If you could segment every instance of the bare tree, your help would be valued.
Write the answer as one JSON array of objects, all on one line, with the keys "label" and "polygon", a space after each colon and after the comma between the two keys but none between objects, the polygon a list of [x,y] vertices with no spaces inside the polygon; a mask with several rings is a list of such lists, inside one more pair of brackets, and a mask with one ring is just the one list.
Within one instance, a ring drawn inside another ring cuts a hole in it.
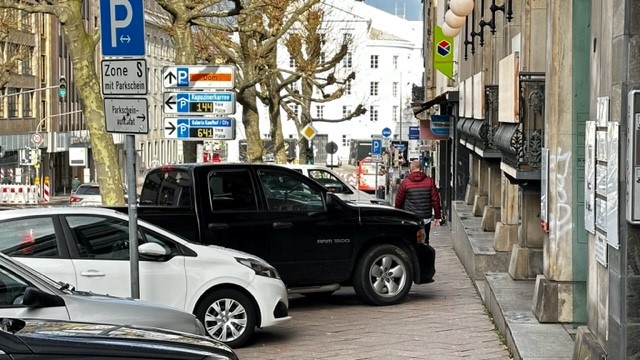
[{"label": "bare tree", "polygon": [[[279,40],[305,12],[321,0],[237,0],[219,1],[155,0],[173,16],[174,40],[178,52],[183,52],[193,57],[182,59],[186,61],[195,61],[198,57],[210,62],[232,64],[236,65],[236,98],[242,107],[242,118],[247,141],[247,157],[250,162],[262,162],[263,146],[259,128],[256,85],[265,79],[269,69],[267,64]],[[194,32],[201,32],[195,37],[199,42],[198,46],[194,42]],[[198,49],[197,57],[194,49]]]},{"label": "bare tree", "polygon": [[10,81],[10,75],[16,72],[19,67],[19,63],[26,58],[33,56],[33,48],[20,44],[20,38],[26,36],[19,31],[19,27],[20,17],[17,10],[13,9],[3,9],[0,13],[0,54],[6,54],[6,57],[0,56],[0,89],[4,89]]},{"label": "bare tree", "polygon": [[9,0],[0,0],[0,8],[10,8],[31,13],[50,14],[57,18],[60,23],[71,61],[74,74],[75,84],[82,107],[84,116],[91,138],[93,157],[98,174],[98,179],[101,189],[103,203],[107,205],[124,205],[124,193],[122,185],[122,176],[120,167],[113,165],[113,159],[118,158],[112,135],[106,132],[104,120],[104,108],[98,76],[96,70],[96,46],[99,40],[99,31],[88,32],[82,16],[83,0],[33,0],[29,1]]},{"label": "bare tree", "polygon": [[[285,46],[295,63],[295,71],[280,70],[279,75],[279,81],[275,91],[270,91],[271,94],[277,94],[279,98],[277,102],[288,115],[289,120],[294,121],[299,134],[306,125],[314,122],[338,122],[347,121],[366,113],[366,107],[362,104],[358,104],[352,112],[340,118],[331,119],[323,118],[314,118],[311,114],[311,105],[331,102],[343,96],[351,81],[355,80],[355,72],[351,71],[346,74],[340,74],[336,71],[339,64],[345,60],[350,61],[351,51],[354,46],[352,39],[345,39],[339,44],[328,42],[326,38],[326,28],[323,28],[326,12],[325,7],[318,6],[305,14],[298,27],[289,32],[284,42]],[[309,157],[309,143],[306,138],[299,135],[300,150],[300,158],[305,159]],[[302,110],[299,118],[293,110],[290,105],[299,106]],[[300,82],[300,90],[291,85]],[[314,96],[314,89],[318,89],[319,97]],[[281,94],[281,90],[285,90],[285,95]]]}]

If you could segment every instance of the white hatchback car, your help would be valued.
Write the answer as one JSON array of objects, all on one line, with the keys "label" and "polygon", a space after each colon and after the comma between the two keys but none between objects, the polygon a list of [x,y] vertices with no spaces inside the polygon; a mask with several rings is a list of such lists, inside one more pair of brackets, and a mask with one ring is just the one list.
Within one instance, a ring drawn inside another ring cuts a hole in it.
[{"label": "white hatchback car", "polygon": [[[139,219],[138,224],[139,281],[140,299],[174,307],[194,314],[204,325],[208,335],[232,347],[239,347],[246,343],[257,327],[267,327],[289,320],[287,290],[276,270],[262,259],[249,254],[216,246],[204,246],[191,243],[178,236]],[[69,284],[80,290],[120,296],[130,296],[131,285],[130,276],[128,215],[104,208],[84,207],[50,207],[0,211],[0,251],[55,279]]]}]

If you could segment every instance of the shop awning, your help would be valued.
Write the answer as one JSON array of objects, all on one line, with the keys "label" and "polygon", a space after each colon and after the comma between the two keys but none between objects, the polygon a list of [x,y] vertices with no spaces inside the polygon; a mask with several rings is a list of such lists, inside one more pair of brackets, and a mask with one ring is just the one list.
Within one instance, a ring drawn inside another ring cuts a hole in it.
[{"label": "shop awning", "polygon": [[414,107],[414,115],[417,116],[437,104],[448,102],[458,102],[458,91],[448,91],[441,94],[423,103],[418,106]]}]

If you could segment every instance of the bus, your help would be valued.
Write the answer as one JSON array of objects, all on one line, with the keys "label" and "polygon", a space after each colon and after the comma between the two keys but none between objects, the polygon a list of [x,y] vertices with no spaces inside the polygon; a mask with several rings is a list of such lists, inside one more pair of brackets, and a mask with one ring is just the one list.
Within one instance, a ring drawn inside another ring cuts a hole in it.
[{"label": "bus", "polygon": [[378,189],[386,186],[386,169],[381,163],[373,162],[371,157],[368,156],[357,162],[357,184],[358,190],[364,191],[368,193],[375,193],[377,188]]}]

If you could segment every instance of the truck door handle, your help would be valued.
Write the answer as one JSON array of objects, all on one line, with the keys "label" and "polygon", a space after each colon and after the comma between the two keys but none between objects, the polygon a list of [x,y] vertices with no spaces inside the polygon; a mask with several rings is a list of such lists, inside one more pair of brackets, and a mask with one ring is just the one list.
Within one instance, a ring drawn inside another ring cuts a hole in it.
[{"label": "truck door handle", "polygon": [[289,222],[274,222],[273,225],[273,229],[286,229],[291,228],[293,227],[293,223]]},{"label": "truck door handle", "polygon": [[81,276],[88,277],[104,277],[105,275],[105,273],[95,270],[88,270],[90,271],[85,271],[80,273]]},{"label": "truck door handle", "polygon": [[224,223],[209,223],[208,226],[209,230],[225,230],[229,228],[228,224]]}]

